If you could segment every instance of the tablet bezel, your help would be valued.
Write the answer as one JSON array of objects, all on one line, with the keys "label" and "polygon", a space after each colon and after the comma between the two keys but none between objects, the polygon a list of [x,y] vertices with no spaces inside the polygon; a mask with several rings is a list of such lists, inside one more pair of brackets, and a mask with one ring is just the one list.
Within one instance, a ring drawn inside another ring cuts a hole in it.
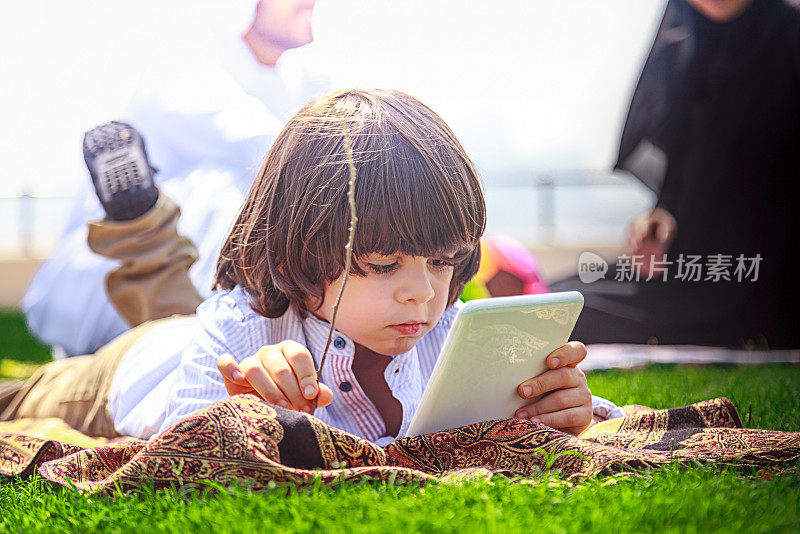
[{"label": "tablet bezel", "polygon": [[[412,436],[444,430],[487,420],[513,417],[516,410],[530,403],[531,399],[522,399],[515,391],[520,382],[547,371],[546,357],[554,350],[567,342],[582,309],[584,300],[578,291],[567,292],[482,299],[467,302],[458,311],[405,436]],[[489,352],[481,341],[489,338],[491,348]],[[518,352],[524,353],[524,358],[516,357]]]}]

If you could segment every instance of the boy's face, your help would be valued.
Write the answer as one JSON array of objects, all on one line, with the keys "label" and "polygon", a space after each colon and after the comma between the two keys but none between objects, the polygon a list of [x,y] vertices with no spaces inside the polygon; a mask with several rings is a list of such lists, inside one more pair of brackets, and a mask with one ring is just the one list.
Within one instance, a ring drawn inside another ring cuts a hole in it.
[{"label": "boy's face", "polygon": [[[363,276],[350,275],[336,317],[336,328],[355,342],[379,354],[394,355],[406,352],[412,348],[420,338],[435,326],[447,305],[450,282],[454,271],[451,257],[446,256],[432,257],[370,254],[361,258],[359,264],[367,274]],[[330,322],[333,307],[343,280],[343,275],[326,287],[322,306],[314,313]]]}]

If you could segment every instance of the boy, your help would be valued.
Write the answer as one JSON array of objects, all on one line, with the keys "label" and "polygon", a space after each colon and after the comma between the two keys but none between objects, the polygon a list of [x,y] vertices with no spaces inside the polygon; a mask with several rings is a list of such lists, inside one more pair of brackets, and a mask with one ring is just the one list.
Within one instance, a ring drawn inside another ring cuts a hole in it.
[{"label": "boy", "polygon": [[[219,258],[216,281],[217,291],[198,308],[196,317],[175,318],[145,324],[113,342],[122,344],[112,354],[94,405],[109,410],[105,423],[118,433],[146,438],[230,394],[251,392],[272,403],[308,412],[317,399],[316,418],[382,445],[404,435],[457,310],[455,303],[464,285],[477,271],[486,213],[476,170],[444,121],[420,102],[398,91],[349,91],[336,92],[311,103],[292,119],[275,142]],[[515,413],[578,435],[592,422],[593,400],[582,372],[576,366],[587,354],[581,343],[570,343],[548,356],[549,372],[521,382],[517,392],[524,398],[544,397]],[[359,217],[351,281],[345,289],[331,352],[319,385],[312,371],[319,361],[331,318],[333,299],[342,283],[347,222],[349,218],[343,124],[350,135],[358,177],[356,183],[356,212]],[[40,416],[24,398],[12,402],[2,417]],[[144,262],[152,272],[180,278],[181,272],[161,260]],[[136,221],[163,221],[166,203],[158,204]],[[155,248],[170,250],[180,241],[173,227]],[[143,223],[141,244],[154,230]],[[178,287],[165,284],[162,297]],[[598,408],[614,406],[596,398]]]}]

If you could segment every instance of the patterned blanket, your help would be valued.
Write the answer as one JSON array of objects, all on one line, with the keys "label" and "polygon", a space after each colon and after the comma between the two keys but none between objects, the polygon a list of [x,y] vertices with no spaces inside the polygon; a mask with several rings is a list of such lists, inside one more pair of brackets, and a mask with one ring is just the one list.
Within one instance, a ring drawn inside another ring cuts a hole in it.
[{"label": "patterned blanket", "polygon": [[92,492],[115,492],[153,484],[156,488],[211,482],[225,484],[237,479],[250,481],[255,490],[280,482],[299,486],[368,479],[396,482],[450,481],[510,474],[534,479],[539,473],[555,470],[572,482],[588,477],[636,472],[674,462],[730,465],[752,474],[754,469],[780,470],[797,468],[800,449],[800,432],[743,429],[735,407],[724,397],[681,408],[658,410],[642,407],[626,407],[627,417],[599,423],[577,438],[537,423],[518,419],[490,421],[423,436],[401,439],[383,448],[325,424],[314,417],[273,406],[250,395],[232,397],[189,417],[148,442],[129,438],[99,444],[63,431],[52,431],[61,439],[48,439],[40,426],[17,422],[0,423],[0,476],[28,476],[36,472],[46,479]]}]

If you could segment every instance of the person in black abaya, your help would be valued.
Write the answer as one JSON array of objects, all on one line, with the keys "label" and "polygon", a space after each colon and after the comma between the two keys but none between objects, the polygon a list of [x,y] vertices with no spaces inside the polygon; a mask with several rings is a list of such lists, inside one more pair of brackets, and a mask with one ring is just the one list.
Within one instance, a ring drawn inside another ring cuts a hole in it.
[{"label": "person in black abaya", "polygon": [[[670,0],[634,94],[621,140],[617,168],[628,168],[659,194],[656,208],[633,222],[625,254],[638,257],[642,265],[637,282],[628,259],[611,267],[603,280],[584,284],[576,277],[554,284],[553,290],[579,289],[587,302],[572,338],[588,343],[648,343],[771,347],[800,347],[800,323],[798,319],[798,224],[795,219],[800,162],[800,7],[789,0]],[[700,256],[701,274],[698,281],[677,278],[691,256]]]}]

